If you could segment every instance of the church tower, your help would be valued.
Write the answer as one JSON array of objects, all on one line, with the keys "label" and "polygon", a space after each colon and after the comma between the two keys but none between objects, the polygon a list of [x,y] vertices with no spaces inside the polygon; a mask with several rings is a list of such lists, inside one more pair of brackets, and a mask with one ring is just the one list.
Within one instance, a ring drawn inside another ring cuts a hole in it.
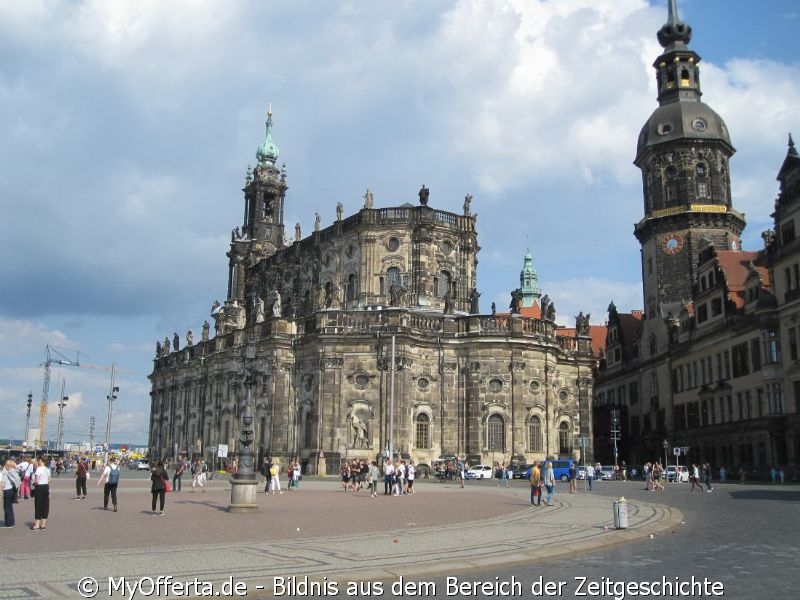
[{"label": "church tower", "polygon": [[228,254],[229,260],[228,301],[235,300],[240,305],[245,306],[247,286],[245,279],[245,267],[273,254],[285,244],[284,218],[284,203],[287,190],[285,164],[280,170],[275,166],[280,152],[272,137],[273,120],[271,106],[267,116],[265,138],[256,151],[257,163],[255,169],[248,168],[243,190],[245,198],[243,224],[232,232],[231,247]]},{"label": "church tower", "polygon": [[525,255],[523,268],[520,274],[520,287],[522,294],[522,307],[529,308],[540,303],[541,291],[538,287],[538,277],[533,265],[533,258],[529,251]]},{"label": "church tower", "polygon": [[668,19],[656,35],[664,50],[655,62],[659,106],[644,125],[639,136],[635,164],[642,172],[644,204],[644,217],[635,227],[635,234],[641,245],[644,303],[646,319],[666,315],[683,301],[690,301],[696,279],[698,256],[701,249],[713,246],[718,249],[738,250],[741,233],[745,225],[744,216],[732,208],[730,188],[729,161],[734,152],[725,123],[701,98],[699,55],[688,47],[692,34],[692,27],[680,20],[675,0],[669,0]]}]

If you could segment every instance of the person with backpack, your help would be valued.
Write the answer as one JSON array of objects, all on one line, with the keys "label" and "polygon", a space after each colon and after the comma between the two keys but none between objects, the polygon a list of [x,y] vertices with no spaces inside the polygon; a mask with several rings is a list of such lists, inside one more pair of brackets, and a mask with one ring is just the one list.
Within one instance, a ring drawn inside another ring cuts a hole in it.
[{"label": "person with backpack", "polygon": [[2,482],[4,515],[4,526],[10,528],[15,526],[14,504],[21,482],[17,467],[13,460],[9,459],[5,464],[2,471]]},{"label": "person with backpack", "polygon": [[113,512],[117,512],[118,508],[117,497],[117,491],[121,470],[117,463],[117,458],[113,456],[109,458],[109,464],[106,465],[100,478],[97,484],[97,488],[104,484],[104,495],[103,506],[104,510],[108,510],[109,495],[113,505]]}]

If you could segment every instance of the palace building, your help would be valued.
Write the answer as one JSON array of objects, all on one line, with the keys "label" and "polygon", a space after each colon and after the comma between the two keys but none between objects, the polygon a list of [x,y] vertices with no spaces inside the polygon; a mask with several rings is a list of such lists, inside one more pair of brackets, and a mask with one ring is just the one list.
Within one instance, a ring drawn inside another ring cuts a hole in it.
[{"label": "palace building", "polygon": [[159,343],[151,380],[150,452],[155,456],[200,455],[213,464],[222,445],[235,457],[241,432],[240,417],[245,402],[252,407],[254,423],[253,449],[259,463],[267,457],[302,460],[306,473],[337,473],[342,459],[374,459],[391,454],[428,465],[443,455],[460,455],[474,462],[528,461],[546,457],[579,457],[578,439],[591,437],[592,372],[595,362],[587,320],[579,320],[576,329],[562,330],[555,325],[555,306],[539,291],[531,255],[526,256],[511,314],[480,311],[476,270],[479,248],[471,195],[465,197],[462,215],[429,207],[430,191],[423,186],[413,204],[404,201],[378,208],[369,190],[358,213],[346,216],[338,204],[336,222],[323,228],[318,214],[312,234],[303,237],[298,223],[291,239],[285,232],[284,205],[289,201],[286,169],[277,167],[278,149],[273,140],[273,118],[269,114],[255,169],[247,171],[244,191],[244,219],[231,234],[226,300],[212,307],[214,335],[206,322],[200,339]]},{"label": "palace building", "polygon": [[675,464],[675,447],[688,454],[679,456],[680,464],[706,462],[731,469],[762,472],[774,465],[797,465],[800,454],[800,420],[797,413],[800,385],[798,342],[800,313],[800,244],[795,233],[800,215],[800,159],[790,135],[788,154],[778,174],[780,193],[774,205],[774,230],[763,232],[764,248],[753,251],[742,250],[740,239],[746,220],[734,207],[731,194],[729,162],[735,151],[724,120],[701,100],[699,57],[689,46],[693,29],[679,18],[675,0],[670,0],[668,20],[657,34],[664,51],[655,61],[659,105],[645,124],[639,136],[635,164],[641,170],[644,195],[644,215],[633,231],[641,245],[644,310],[621,314],[613,303],[609,307],[605,351],[595,382],[594,411],[596,456],[605,461],[613,460],[612,410],[620,422],[619,459],[634,465],[658,459]]}]

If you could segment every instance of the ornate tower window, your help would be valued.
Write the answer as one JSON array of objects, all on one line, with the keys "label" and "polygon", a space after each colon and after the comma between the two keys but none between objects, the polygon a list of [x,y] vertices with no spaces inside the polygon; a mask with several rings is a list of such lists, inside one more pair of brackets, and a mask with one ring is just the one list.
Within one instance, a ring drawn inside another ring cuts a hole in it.
[{"label": "ornate tower window", "polygon": [[391,267],[387,269],[387,285],[389,288],[393,284],[400,286],[401,284],[400,269],[397,267]]},{"label": "ornate tower window", "polygon": [[562,422],[559,427],[559,454],[563,455],[572,454],[572,433],[567,422]]},{"label": "ornate tower window", "polygon": [[487,449],[491,451],[504,451],[504,420],[502,416],[495,414],[489,417],[487,421],[487,429],[486,433],[487,445]]},{"label": "ornate tower window", "polygon": [[430,446],[430,419],[428,415],[424,413],[420,413],[415,420],[415,449],[428,449]]},{"label": "ornate tower window", "polygon": [[538,416],[531,416],[528,427],[529,431],[529,449],[534,452],[543,452],[543,440],[541,420]]}]

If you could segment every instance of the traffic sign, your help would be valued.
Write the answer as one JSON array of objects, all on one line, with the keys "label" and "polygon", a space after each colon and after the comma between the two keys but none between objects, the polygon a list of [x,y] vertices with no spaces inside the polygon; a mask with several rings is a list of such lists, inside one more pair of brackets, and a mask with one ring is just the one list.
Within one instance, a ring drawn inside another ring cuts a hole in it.
[{"label": "traffic sign", "polygon": [[679,447],[674,447],[673,449],[673,453],[676,457],[681,455],[681,448]]}]

